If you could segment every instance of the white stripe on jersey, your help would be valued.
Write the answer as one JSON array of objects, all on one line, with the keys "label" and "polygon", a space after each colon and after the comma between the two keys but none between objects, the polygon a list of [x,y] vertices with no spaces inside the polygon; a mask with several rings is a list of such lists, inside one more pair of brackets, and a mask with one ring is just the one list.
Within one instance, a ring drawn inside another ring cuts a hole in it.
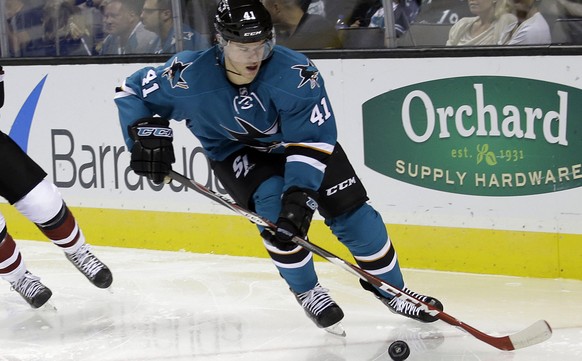
[{"label": "white stripe on jersey", "polygon": [[323,153],[332,154],[333,151],[335,146],[334,145],[327,143],[323,143],[317,142],[315,143],[283,143],[283,146],[286,147],[293,146],[309,148],[317,150],[323,152]]},{"label": "white stripe on jersey", "polygon": [[312,257],[312,253],[309,253],[307,257],[300,262],[289,264],[278,262],[274,260],[272,260],[275,265],[280,268],[293,269],[300,268],[307,264],[307,263],[311,261]]},{"label": "white stripe on jersey", "polygon": [[16,246],[13,253],[9,258],[2,262],[0,262],[0,269],[3,269],[8,267],[15,263],[19,255],[19,250],[18,246]]},{"label": "white stripe on jersey", "polygon": [[391,243],[389,237],[385,245],[381,250],[374,254],[367,256],[354,256],[355,259],[359,261],[368,262],[374,261],[380,259],[385,256],[388,252],[391,246]]},{"label": "white stripe on jersey", "polygon": [[114,99],[121,98],[129,96],[133,96],[137,95],[134,90],[127,86],[126,85],[125,81],[124,81],[120,88],[122,90],[115,93]]},{"label": "white stripe on jersey", "polygon": [[[302,261],[297,263],[289,264],[278,262],[272,259],[273,262],[277,267],[290,269],[303,267],[306,264],[314,257],[310,251],[307,256]],[[289,254],[295,253],[303,249],[299,245],[291,250],[289,251],[284,251],[277,248],[273,246],[267,241],[263,238],[263,243],[266,249],[271,252],[284,255]]]},{"label": "white stripe on jersey", "polygon": [[[58,240],[52,240],[52,242],[56,244],[61,246],[66,244],[74,240],[77,236],[79,232],[78,224],[75,221],[75,225],[73,230],[72,231],[66,238]],[[77,242],[75,243],[79,243],[81,242]]]},{"label": "white stripe on jersey", "polygon": [[305,163],[317,169],[323,173],[325,172],[326,166],[325,164],[320,162],[313,158],[301,155],[294,155],[286,157],[287,161],[288,162],[300,162]]},{"label": "white stripe on jersey", "polygon": [[395,254],[390,264],[386,267],[374,270],[366,269],[367,272],[375,276],[380,276],[380,275],[388,273],[393,270],[396,264],[397,260],[397,255]]}]

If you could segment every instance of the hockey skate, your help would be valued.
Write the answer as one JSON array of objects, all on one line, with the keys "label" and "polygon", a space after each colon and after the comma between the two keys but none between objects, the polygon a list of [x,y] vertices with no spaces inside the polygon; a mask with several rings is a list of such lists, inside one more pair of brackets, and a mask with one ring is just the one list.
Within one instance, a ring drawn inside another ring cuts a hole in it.
[{"label": "hockey skate", "polygon": [[112,282],[112,274],[108,267],[99,260],[90,250],[89,245],[85,243],[73,254],[64,253],[68,260],[82,273],[87,277],[91,283],[100,288],[108,288]]},{"label": "hockey skate", "polygon": [[299,294],[294,293],[297,300],[302,307],[309,318],[315,323],[317,327],[325,329],[326,331],[339,336],[345,336],[346,334],[340,322],[344,316],[343,312],[339,306],[331,299],[327,292],[328,290],[324,288],[318,283],[313,289]]},{"label": "hockey skate", "polygon": [[12,289],[19,293],[27,302],[32,307],[36,309],[44,305],[49,300],[52,295],[52,291],[40,282],[40,278],[27,271],[22,277],[16,281],[11,283]]},{"label": "hockey skate", "polygon": [[[366,281],[360,280],[360,282],[363,288],[371,292],[394,313],[402,315],[422,322],[429,323],[437,321],[437,318],[421,310],[413,304],[395,297],[391,299],[384,296],[374,287]],[[401,290],[408,295],[432,306],[440,310],[443,310],[443,305],[438,299],[416,293],[405,287]]]}]

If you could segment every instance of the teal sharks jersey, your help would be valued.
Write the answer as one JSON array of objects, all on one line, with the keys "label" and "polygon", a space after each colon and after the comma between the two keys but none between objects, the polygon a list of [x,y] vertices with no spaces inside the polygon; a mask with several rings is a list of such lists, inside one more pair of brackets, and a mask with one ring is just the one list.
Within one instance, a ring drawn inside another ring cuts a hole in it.
[{"label": "teal sharks jersey", "polygon": [[337,137],[335,118],[322,78],[314,64],[304,54],[276,45],[271,56],[263,62],[257,76],[251,83],[241,86],[231,83],[227,78],[221,52],[216,46],[205,51],[186,51],[178,53],[161,66],[143,68],[126,79],[122,86],[118,88],[115,99],[126,144],[130,150],[133,142],[128,133],[128,126],[145,117],[158,116],[177,121],[184,121],[189,130],[197,137],[209,158],[220,161],[243,147],[251,147],[268,152],[282,152],[286,155],[285,188],[293,186],[317,190],[321,183],[327,160],[335,145]]}]

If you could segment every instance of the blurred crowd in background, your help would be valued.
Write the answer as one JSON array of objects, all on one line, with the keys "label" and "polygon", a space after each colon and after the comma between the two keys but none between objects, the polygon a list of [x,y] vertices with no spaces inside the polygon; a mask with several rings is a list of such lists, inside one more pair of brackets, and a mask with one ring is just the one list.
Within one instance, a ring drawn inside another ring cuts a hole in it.
[{"label": "blurred crowd in background", "polygon": [[[277,43],[298,50],[323,49],[405,47],[536,45],[582,45],[582,0],[394,0],[390,1],[374,0],[262,0],[273,17]],[[0,0],[0,48],[2,57],[98,56],[133,54],[170,54],[182,50],[198,50],[208,48],[214,44],[213,18],[218,0]],[[391,13],[385,13],[384,4],[392,4]],[[386,39],[395,39],[392,44]]]}]

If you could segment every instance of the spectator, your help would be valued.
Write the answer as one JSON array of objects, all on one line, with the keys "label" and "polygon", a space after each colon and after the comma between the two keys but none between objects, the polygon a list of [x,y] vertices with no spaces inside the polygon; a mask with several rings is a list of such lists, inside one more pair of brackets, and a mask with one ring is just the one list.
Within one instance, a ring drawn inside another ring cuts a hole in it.
[{"label": "spectator", "polygon": [[470,12],[476,16],[462,18],[456,23],[452,27],[449,32],[449,38],[446,43],[447,46],[495,45],[497,45],[501,39],[503,33],[507,27],[515,25],[517,21],[514,15],[509,13],[510,8],[505,0],[474,0],[469,3]]},{"label": "spectator", "polygon": [[[350,27],[374,27],[385,28],[385,18],[383,5],[383,1],[379,0],[375,0],[371,2],[369,0],[365,0],[357,5],[349,21]],[[397,37],[401,37],[408,29],[420,11],[420,4],[421,0],[393,0],[393,6],[395,33]]]},{"label": "spectator", "polygon": [[35,0],[5,0],[4,14],[7,21],[7,31],[10,50],[10,55],[16,57],[26,57],[43,56],[45,52],[43,38],[44,33],[42,21],[43,11],[42,2]]},{"label": "spectator", "polygon": [[322,16],[315,14],[310,14],[304,11],[301,6],[301,0],[264,0],[264,5],[271,15],[274,25],[276,33],[276,39],[278,44],[294,49],[318,49],[341,48],[341,42],[334,25]]},{"label": "spectator", "polygon": [[[145,28],[157,34],[159,39],[156,45],[155,53],[176,53],[176,44],[175,33],[171,0],[146,0],[143,7],[141,15],[141,19]],[[185,24],[182,24],[182,50],[200,50],[210,47],[209,41],[200,34]]]},{"label": "spectator", "polygon": [[93,45],[92,52],[95,55],[99,54],[105,35],[103,27],[103,11],[106,1],[107,0],[67,0],[70,2],[75,4],[81,11],[81,13],[85,20],[93,39],[92,40]]},{"label": "spectator", "polygon": [[549,25],[543,16],[539,11],[537,5],[538,0],[508,0],[512,6],[513,12],[517,18],[517,23],[507,26],[502,36],[500,44],[509,45],[534,45],[551,44],[551,35]]},{"label": "spectator", "polygon": [[415,23],[442,24],[453,24],[465,17],[470,17],[474,15],[470,11],[467,0],[423,0],[421,6],[422,10],[415,19]]},{"label": "spectator", "polygon": [[582,0],[556,0],[556,4],[558,11],[561,15],[561,19],[568,20],[564,22],[566,32],[568,35],[570,44],[582,44]]},{"label": "spectator", "polygon": [[45,56],[70,56],[93,55],[93,36],[90,30],[90,26],[87,22],[87,18],[83,16],[81,9],[74,5],[73,1],[65,0],[48,0],[43,9],[43,13],[44,19],[43,24],[44,28],[45,52]]},{"label": "spectator", "polygon": [[155,52],[158,41],[158,36],[154,33],[145,29],[140,20],[140,15],[142,11],[143,3],[132,0],[111,0],[106,4],[104,12],[104,20],[105,32],[108,34],[103,43],[100,53],[102,55],[143,54]]}]

